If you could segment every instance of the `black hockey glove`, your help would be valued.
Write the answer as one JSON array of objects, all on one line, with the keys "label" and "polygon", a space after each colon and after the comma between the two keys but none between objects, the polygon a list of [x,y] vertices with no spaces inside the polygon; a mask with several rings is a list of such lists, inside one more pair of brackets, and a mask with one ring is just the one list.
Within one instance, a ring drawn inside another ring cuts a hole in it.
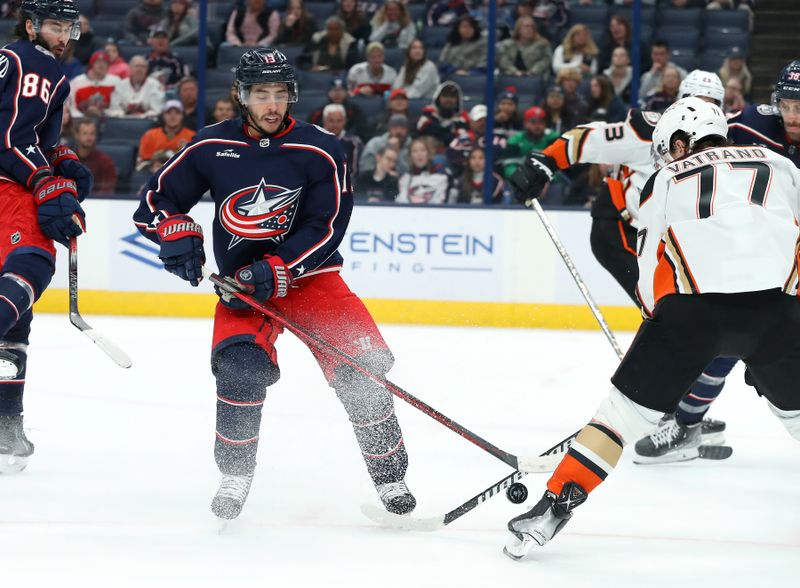
[{"label": "black hockey glove", "polygon": [[189,282],[194,286],[198,286],[202,278],[202,266],[205,261],[202,228],[187,215],[179,214],[167,218],[158,225],[157,232],[160,239],[160,248],[159,257],[164,264],[166,270]]},{"label": "black hockey glove", "polygon": [[531,200],[539,197],[544,189],[547,183],[551,181],[558,170],[555,160],[542,152],[532,151],[527,155],[523,164],[519,166],[509,179],[515,197],[520,203],[527,204]]},{"label": "black hockey glove", "polygon": [[37,217],[42,232],[48,237],[66,246],[71,237],[75,237],[85,232],[85,214],[77,199],[77,194],[75,181],[69,178],[50,176],[44,176],[36,181],[32,191],[37,208]]},{"label": "black hockey glove", "polygon": [[[244,293],[248,294],[260,302],[264,302],[271,299],[285,297],[292,282],[291,272],[279,257],[267,255],[263,260],[241,268],[234,274],[234,280],[238,288]],[[235,309],[248,309],[248,305],[234,296],[217,289],[223,303]]]},{"label": "black hockey glove", "polygon": [[72,150],[65,146],[59,146],[52,149],[48,158],[55,174],[61,175],[75,180],[77,188],[77,198],[80,203],[91,193],[93,185],[93,177],[92,173],[79,159],[76,153]]}]

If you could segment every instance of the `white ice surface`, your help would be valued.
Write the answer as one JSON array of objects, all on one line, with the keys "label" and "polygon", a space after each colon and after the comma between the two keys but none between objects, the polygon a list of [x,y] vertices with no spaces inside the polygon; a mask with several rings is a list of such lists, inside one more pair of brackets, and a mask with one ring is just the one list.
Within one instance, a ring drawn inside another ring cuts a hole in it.
[{"label": "white ice surface", "polygon": [[[87,317],[88,322],[127,350],[135,367],[122,371],[59,315],[35,319],[26,396],[26,427],[37,448],[28,468],[22,475],[0,477],[0,586],[180,586],[224,588],[278,586],[426,587],[721,586],[795,585],[800,557],[800,449],[736,370],[711,416],[726,419],[733,458],[720,462],[699,461],[669,466],[636,466],[626,460],[590,498],[558,538],[526,562],[514,563],[501,554],[507,520],[524,510],[499,496],[435,534],[415,534],[378,528],[360,515],[359,504],[377,501],[343,409],[302,344],[287,334],[278,341],[283,379],[268,392],[256,478],[243,515],[221,535],[208,507],[218,478],[213,458],[214,382],[208,365],[211,321]],[[601,333],[522,330],[388,327],[382,329],[398,360],[390,378],[402,387],[500,447],[514,453],[537,453],[584,425],[607,390],[616,357]],[[419,516],[441,515],[508,473],[509,468],[403,402],[397,404],[411,460],[407,481],[417,497]],[[542,493],[546,475],[526,477],[533,501]]]}]

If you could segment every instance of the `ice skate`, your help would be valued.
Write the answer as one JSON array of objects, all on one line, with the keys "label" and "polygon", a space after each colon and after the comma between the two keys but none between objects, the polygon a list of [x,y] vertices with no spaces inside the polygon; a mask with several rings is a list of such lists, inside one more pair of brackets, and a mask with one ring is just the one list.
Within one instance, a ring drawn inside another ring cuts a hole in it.
[{"label": "ice skate", "polygon": [[704,418],[701,423],[701,445],[706,446],[715,445],[723,445],[725,442],[725,437],[724,432],[726,428],[726,423],[719,420]]},{"label": "ice skate", "polygon": [[24,470],[28,463],[28,458],[34,453],[34,445],[26,438],[23,428],[23,416],[0,416],[0,474],[11,474],[18,473]]},{"label": "ice skate", "polygon": [[241,475],[229,475],[223,474],[218,491],[212,502],[211,507],[212,511],[217,517],[226,521],[234,519],[239,515],[243,507],[249,492],[253,478],[253,474]]},{"label": "ice skate", "polygon": [[379,496],[387,511],[396,514],[403,515],[411,513],[414,509],[416,505],[416,500],[407,487],[404,481],[400,481],[382,484],[376,486]]},{"label": "ice skate", "polygon": [[633,458],[634,463],[642,464],[657,463],[666,463],[693,460],[699,456],[699,448],[702,442],[701,425],[697,424],[688,426],[681,424],[672,418],[663,421],[657,429],[650,435],[639,440],[635,445],[635,454]]},{"label": "ice skate", "polygon": [[572,510],[586,500],[587,495],[581,486],[572,482],[565,485],[558,496],[552,492],[546,491],[540,501],[529,511],[509,521],[508,528],[511,533],[503,552],[512,559],[517,560],[521,559],[530,553],[536,546],[542,546],[551,539],[559,532],[572,516]]}]

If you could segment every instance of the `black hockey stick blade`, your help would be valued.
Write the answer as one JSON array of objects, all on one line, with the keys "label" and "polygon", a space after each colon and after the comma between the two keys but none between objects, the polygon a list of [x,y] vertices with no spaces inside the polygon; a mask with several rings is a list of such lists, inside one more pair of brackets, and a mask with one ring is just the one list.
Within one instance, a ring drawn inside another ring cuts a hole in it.
[{"label": "black hockey stick blade", "polygon": [[723,460],[731,457],[733,451],[732,447],[728,446],[707,445],[703,445],[698,448],[699,454],[699,458],[711,460]]},{"label": "black hockey stick blade", "polygon": [[[530,472],[524,471],[514,471],[491,486],[445,514],[440,516],[421,518],[394,514],[370,504],[361,504],[361,512],[368,518],[379,525],[408,531],[433,532],[443,528],[489,499],[499,494],[504,494],[509,487]],[[554,468],[568,450],[579,431],[563,440],[541,454],[540,458],[549,458]],[[553,471],[545,469],[534,470],[542,472]],[[533,459],[529,457],[528,462],[532,463]]]},{"label": "black hockey stick blade", "polygon": [[88,337],[116,363],[123,368],[129,368],[133,365],[130,357],[119,347],[87,324],[80,314],[78,308],[78,285],[77,262],[77,237],[71,237],[69,244],[69,312],[70,322]]}]

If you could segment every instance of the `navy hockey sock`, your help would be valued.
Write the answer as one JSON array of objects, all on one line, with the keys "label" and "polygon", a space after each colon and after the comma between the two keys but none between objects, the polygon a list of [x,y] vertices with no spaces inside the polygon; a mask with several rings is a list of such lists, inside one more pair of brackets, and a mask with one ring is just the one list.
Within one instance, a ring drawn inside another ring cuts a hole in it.
[{"label": "navy hockey sock", "polygon": [[345,365],[338,369],[333,385],[348,414],[369,473],[376,486],[404,479],[408,464],[408,458],[401,430],[395,414],[392,396],[386,389]]},{"label": "navy hockey sock", "polygon": [[676,414],[676,420],[685,425],[691,425],[701,422],[713,402],[719,395],[724,387],[725,377],[733,368],[737,362],[737,358],[718,357],[712,361],[693,385],[690,391],[680,401]]},{"label": "navy hockey sock", "polygon": [[37,253],[16,253],[7,258],[0,271],[0,338],[4,338],[16,323],[22,319],[49,284],[53,273],[53,263],[51,259]]},{"label": "navy hockey sock", "polygon": [[225,348],[215,354],[212,367],[217,383],[217,401],[215,459],[222,474],[237,475],[251,474],[255,470],[261,415],[267,387],[279,379],[279,370],[260,347],[250,344],[237,344]]}]

